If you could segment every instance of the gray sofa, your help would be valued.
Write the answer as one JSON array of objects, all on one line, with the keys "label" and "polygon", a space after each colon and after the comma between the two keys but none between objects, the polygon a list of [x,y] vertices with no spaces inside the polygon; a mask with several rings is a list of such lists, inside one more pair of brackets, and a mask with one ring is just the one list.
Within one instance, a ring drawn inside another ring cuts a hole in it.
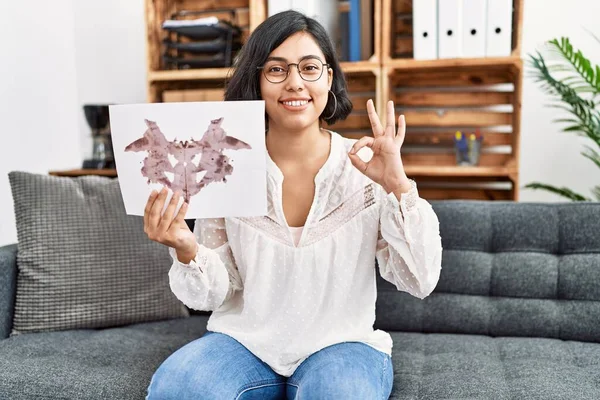
[{"label": "gray sofa", "polygon": [[[391,284],[379,279],[376,327],[390,332],[394,340],[393,358],[395,378],[391,399],[600,399],[600,203],[539,204],[466,201],[440,201],[432,203],[439,217],[444,250],[442,275],[434,293],[422,300],[397,291]],[[25,334],[9,338],[17,272],[16,259],[17,245],[0,247],[0,399],[143,399],[153,372],[173,351],[205,333],[206,315],[112,328]]]}]

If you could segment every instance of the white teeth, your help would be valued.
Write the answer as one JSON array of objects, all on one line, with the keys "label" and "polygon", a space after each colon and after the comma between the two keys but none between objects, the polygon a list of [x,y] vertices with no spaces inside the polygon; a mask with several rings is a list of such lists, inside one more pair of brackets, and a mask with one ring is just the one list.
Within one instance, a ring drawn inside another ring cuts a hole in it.
[{"label": "white teeth", "polygon": [[302,100],[300,101],[287,101],[283,102],[283,104],[294,107],[299,107],[304,105],[308,103],[308,100]]}]

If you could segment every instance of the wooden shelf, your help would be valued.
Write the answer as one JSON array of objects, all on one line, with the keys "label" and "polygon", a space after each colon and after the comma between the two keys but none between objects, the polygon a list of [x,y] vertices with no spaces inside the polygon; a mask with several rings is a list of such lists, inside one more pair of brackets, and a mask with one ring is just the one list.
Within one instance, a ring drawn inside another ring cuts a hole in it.
[{"label": "wooden shelf", "polygon": [[401,70],[413,70],[417,69],[421,70],[436,69],[471,68],[496,67],[508,66],[506,67],[521,66],[522,60],[518,57],[511,56],[507,57],[472,58],[437,59],[431,60],[400,59],[384,60],[384,66],[390,69]]},{"label": "wooden shelf", "polygon": [[357,73],[364,72],[372,72],[379,71],[381,65],[377,62],[369,61],[364,61],[350,62],[346,61],[340,63],[340,65],[345,74]]},{"label": "wooden shelf", "polygon": [[231,68],[207,68],[203,69],[171,70],[159,71],[148,71],[148,82],[186,81],[184,80],[223,80],[228,77],[232,70]]},{"label": "wooden shelf", "polygon": [[429,176],[438,177],[504,177],[508,178],[515,175],[518,172],[513,168],[504,167],[468,166],[444,166],[412,165],[408,165],[404,167],[407,175],[415,177]]},{"label": "wooden shelf", "polygon": [[49,171],[49,175],[55,176],[70,177],[74,177],[90,175],[95,175],[109,177],[116,177],[117,173],[116,169],[73,169],[71,170],[57,170]]}]

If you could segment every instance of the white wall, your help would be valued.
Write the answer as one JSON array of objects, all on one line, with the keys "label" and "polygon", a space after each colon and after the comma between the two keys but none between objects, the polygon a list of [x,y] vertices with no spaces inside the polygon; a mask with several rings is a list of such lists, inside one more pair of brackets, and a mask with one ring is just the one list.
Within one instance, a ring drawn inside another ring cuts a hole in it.
[{"label": "white wall", "polygon": [[[553,122],[554,119],[567,117],[566,113],[546,106],[552,99],[542,92],[532,78],[525,78],[523,86],[520,179],[522,185],[535,181],[539,181],[557,186],[566,186],[587,196],[591,196],[590,188],[600,184],[600,168],[579,154],[584,149],[583,144],[591,144],[592,142],[560,130],[566,125]],[[593,64],[600,65],[600,44],[585,29],[600,37],[598,18],[600,14],[600,1],[596,0],[525,0],[523,39],[523,58],[537,49],[542,49],[545,41],[564,36],[569,37],[574,47],[581,50]],[[520,201],[564,201],[561,197],[542,191],[527,189],[521,189]]]},{"label": "white wall", "polygon": [[[143,0],[105,0],[101,2],[88,0],[57,0],[50,2],[30,1],[0,1],[0,117],[3,141],[0,145],[0,245],[16,241],[12,199],[6,174],[13,169],[44,173],[51,169],[79,168],[83,159],[91,154],[91,140],[81,107],[84,103],[125,103],[146,102],[145,81],[146,75]],[[526,79],[523,86],[521,184],[536,180],[569,187],[587,194],[589,188],[600,183],[600,171],[579,154],[585,141],[560,131],[560,126],[552,121],[556,116],[555,111],[544,106],[549,100],[530,79]],[[544,41],[563,35],[569,36],[577,48],[581,48],[593,62],[600,64],[600,46],[584,28],[592,30],[599,35],[597,20],[600,10],[599,0],[570,0],[567,6],[562,0],[526,0],[524,13],[523,56],[541,47]],[[522,190],[521,201],[563,201],[558,197],[540,191]]]},{"label": "white wall", "polygon": [[81,150],[82,157],[89,158],[92,152],[92,141],[81,105],[91,103],[103,104],[112,103],[139,103],[146,102],[146,61],[144,0],[74,0],[74,32],[76,53],[75,57],[77,73],[78,115],[79,131],[82,145]]},{"label": "white wall", "polygon": [[77,98],[72,0],[56,0],[51,2],[31,1],[0,1],[0,123],[1,129],[0,156],[0,245],[17,241],[11,193],[7,173],[12,170],[22,170],[44,174],[50,169],[70,168],[80,163],[80,145],[77,122]]}]

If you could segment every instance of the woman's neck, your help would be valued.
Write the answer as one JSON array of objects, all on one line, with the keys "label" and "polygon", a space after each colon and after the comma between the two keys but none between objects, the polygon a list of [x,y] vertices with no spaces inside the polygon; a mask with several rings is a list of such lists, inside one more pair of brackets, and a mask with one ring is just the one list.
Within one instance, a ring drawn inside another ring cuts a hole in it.
[{"label": "woman's neck", "polygon": [[278,164],[289,164],[299,162],[304,163],[308,161],[327,159],[329,154],[330,134],[326,131],[320,129],[318,122],[301,131],[292,131],[280,129],[270,123],[270,127],[266,137],[266,143],[267,149],[272,160]]}]

